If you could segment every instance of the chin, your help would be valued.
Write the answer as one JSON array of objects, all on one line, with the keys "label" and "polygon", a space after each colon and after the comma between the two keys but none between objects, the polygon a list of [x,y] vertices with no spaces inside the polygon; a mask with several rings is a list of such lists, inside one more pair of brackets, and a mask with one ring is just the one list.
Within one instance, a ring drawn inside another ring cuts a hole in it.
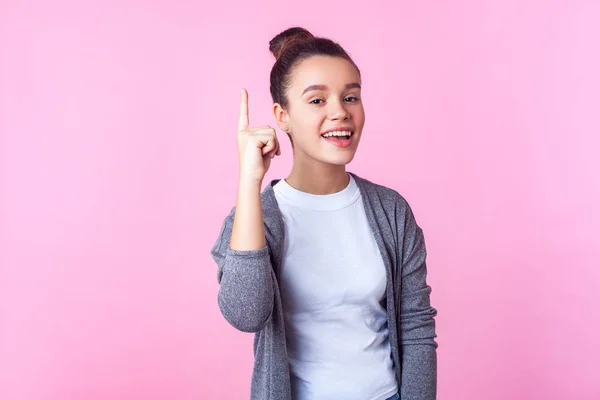
[{"label": "chin", "polygon": [[353,152],[347,152],[346,154],[326,155],[326,156],[322,158],[324,162],[334,165],[343,166],[348,164],[353,160],[355,155],[355,151],[351,151]]}]

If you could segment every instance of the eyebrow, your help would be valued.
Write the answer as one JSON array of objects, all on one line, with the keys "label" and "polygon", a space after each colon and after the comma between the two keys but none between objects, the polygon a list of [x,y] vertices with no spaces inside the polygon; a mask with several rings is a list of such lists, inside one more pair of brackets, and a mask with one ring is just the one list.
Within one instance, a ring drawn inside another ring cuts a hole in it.
[{"label": "eyebrow", "polygon": [[[324,91],[329,89],[326,85],[318,84],[317,85],[313,85],[306,87],[302,93],[302,95],[310,91],[317,90],[322,90]],[[357,82],[353,82],[345,85],[345,88],[348,89],[356,88],[360,89],[361,85]]]}]

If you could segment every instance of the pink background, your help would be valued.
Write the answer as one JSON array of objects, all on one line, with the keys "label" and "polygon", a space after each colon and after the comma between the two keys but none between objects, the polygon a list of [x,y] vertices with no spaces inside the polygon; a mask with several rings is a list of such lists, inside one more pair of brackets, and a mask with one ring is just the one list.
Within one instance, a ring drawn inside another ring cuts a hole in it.
[{"label": "pink background", "polygon": [[[439,398],[444,400],[565,399],[600,399],[600,261],[599,229],[600,177],[600,77],[600,3],[596,1],[488,1],[386,2],[262,1],[172,2],[165,0],[152,2],[0,1],[0,217],[0,398],[4,400],[135,399],[248,399],[252,357],[252,335],[235,331],[221,316],[217,306],[216,267],[209,254],[223,219],[235,201],[237,170],[235,135],[240,87],[249,89],[251,125],[273,124],[267,80],[272,62],[267,41],[281,30],[297,24],[342,43],[362,69],[367,122],[358,155],[348,170],[400,191],[409,200],[426,235],[432,302],[438,310]],[[285,148],[266,178],[285,177],[292,164],[288,139],[280,133]]]}]

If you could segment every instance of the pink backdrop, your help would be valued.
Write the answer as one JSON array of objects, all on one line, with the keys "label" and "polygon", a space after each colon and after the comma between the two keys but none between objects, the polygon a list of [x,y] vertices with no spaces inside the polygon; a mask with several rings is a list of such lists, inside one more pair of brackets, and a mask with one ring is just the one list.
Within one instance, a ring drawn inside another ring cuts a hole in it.
[{"label": "pink backdrop", "polygon": [[[223,219],[235,200],[237,169],[235,138],[240,87],[249,89],[251,125],[273,124],[267,79],[272,62],[267,41],[282,29],[298,24],[341,42],[362,69],[367,120],[360,150],[349,170],[396,189],[409,200],[426,235],[433,305],[438,309],[439,398],[444,400],[565,399],[600,399],[600,310],[599,182],[600,4],[596,1],[465,1],[352,3],[305,0],[293,2],[195,1],[116,2],[4,1],[0,3],[0,137],[1,153],[0,398],[4,400],[197,399],[247,399],[252,361],[252,335],[237,332],[223,320],[217,306],[216,267],[209,253]],[[266,179],[285,176],[292,163],[288,140],[281,134],[285,148]]]}]

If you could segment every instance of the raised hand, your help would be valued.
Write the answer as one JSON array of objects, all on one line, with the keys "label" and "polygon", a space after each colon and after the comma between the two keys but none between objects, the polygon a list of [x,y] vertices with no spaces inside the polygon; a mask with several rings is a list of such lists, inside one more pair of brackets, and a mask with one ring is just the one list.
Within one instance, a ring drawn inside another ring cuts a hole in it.
[{"label": "raised hand", "polygon": [[246,90],[242,89],[240,105],[237,140],[240,163],[240,179],[249,179],[261,182],[269,168],[272,160],[275,156],[281,154],[280,148],[275,129],[269,126],[264,126],[249,128],[248,103],[248,94]]}]

